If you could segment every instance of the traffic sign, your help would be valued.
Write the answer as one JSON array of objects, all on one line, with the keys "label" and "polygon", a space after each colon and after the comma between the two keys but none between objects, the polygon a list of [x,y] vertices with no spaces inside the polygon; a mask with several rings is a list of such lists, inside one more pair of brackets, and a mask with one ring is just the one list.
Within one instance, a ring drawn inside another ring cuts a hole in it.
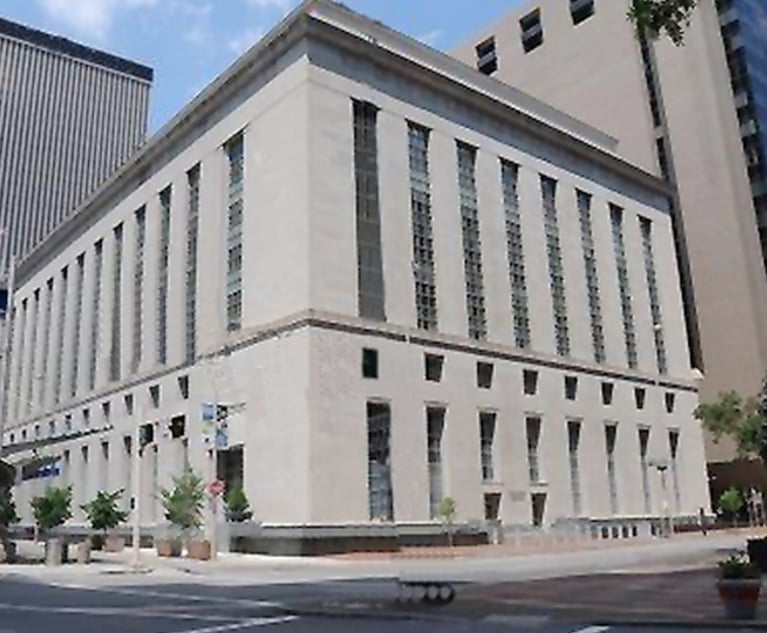
[{"label": "traffic sign", "polygon": [[202,417],[203,421],[211,421],[216,419],[217,411],[217,406],[213,403],[207,402],[202,404]]},{"label": "traffic sign", "polygon": [[225,487],[225,483],[221,480],[217,480],[209,484],[208,489],[209,494],[213,497],[217,497],[221,495],[224,491]]}]

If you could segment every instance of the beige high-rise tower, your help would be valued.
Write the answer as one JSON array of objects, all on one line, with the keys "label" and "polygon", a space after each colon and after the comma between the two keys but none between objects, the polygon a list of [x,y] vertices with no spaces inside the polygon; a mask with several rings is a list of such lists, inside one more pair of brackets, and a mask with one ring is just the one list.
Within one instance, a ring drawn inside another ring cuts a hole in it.
[{"label": "beige high-rise tower", "polygon": [[[767,285],[763,251],[767,204],[765,197],[764,138],[767,133],[767,89],[757,73],[767,47],[767,42],[753,30],[760,16],[767,21],[767,8],[761,0],[702,0],[690,23],[684,47],[675,47],[669,40],[640,41],[626,17],[630,0],[540,0],[511,13],[454,51],[456,56],[481,71],[525,91],[616,137],[618,154],[632,162],[669,180],[676,188],[674,224],[685,299],[692,360],[704,373],[700,397],[709,401],[722,391],[733,389],[747,396],[758,393],[767,365]],[[723,440],[718,446],[709,441],[708,462],[721,464],[735,457],[732,444]],[[721,485],[732,476],[715,467]]]}]

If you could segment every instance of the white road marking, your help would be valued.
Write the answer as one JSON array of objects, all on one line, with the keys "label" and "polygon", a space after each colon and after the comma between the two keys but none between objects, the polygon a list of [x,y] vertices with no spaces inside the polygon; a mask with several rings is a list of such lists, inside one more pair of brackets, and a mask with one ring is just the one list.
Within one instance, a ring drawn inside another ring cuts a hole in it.
[{"label": "white road marking", "polygon": [[530,615],[514,615],[492,614],[482,619],[483,623],[504,625],[522,628],[541,628],[551,620],[550,616]]},{"label": "white road marking", "polygon": [[297,616],[283,616],[285,617],[262,618],[255,618],[247,620],[234,624],[183,631],[178,633],[222,633],[228,631],[234,631],[240,629],[275,625],[279,624],[283,624],[297,620]]},{"label": "white road marking", "polygon": [[604,633],[610,630],[610,626],[591,626],[572,632],[575,633]]},{"label": "white road marking", "polygon": [[[56,607],[23,605],[0,603],[0,610],[12,611],[70,614],[97,616],[116,616],[138,618],[161,618],[210,622],[232,622],[241,621],[240,617],[189,614],[158,610],[150,610],[134,608],[71,607]],[[4,630],[0,629],[0,633]]]}]

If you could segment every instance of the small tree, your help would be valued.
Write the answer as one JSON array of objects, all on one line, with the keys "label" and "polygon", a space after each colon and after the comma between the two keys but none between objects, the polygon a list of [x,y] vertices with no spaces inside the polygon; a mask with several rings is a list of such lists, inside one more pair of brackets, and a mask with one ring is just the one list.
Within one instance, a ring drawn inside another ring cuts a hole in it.
[{"label": "small tree", "polygon": [[226,492],[225,497],[225,503],[229,520],[237,522],[248,520],[252,515],[247,497],[241,484],[233,487]]},{"label": "small tree", "polygon": [[736,523],[738,514],[743,507],[744,503],[743,499],[739,491],[736,488],[732,487],[722,493],[719,499],[719,507],[724,514],[731,516],[734,526]]},{"label": "small tree", "polygon": [[128,513],[119,509],[119,498],[123,495],[123,490],[119,490],[112,493],[103,491],[98,492],[96,497],[90,502],[81,506],[87,517],[92,529],[106,537],[107,531],[113,529],[127,520]]},{"label": "small tree", "polygon": [[633,0],[627,16],[634,25],[638,33],[656,39],[664,34],[669,37],[674,44],[678,46],[683,44],[686,29],[689,25],[692,14],[698,3],[698,0]]},{"label": "small tree", "polygon": [[165,518],[180,530],[183,536],[188,540],[192,532],[200,528],[203,520],[202,514],[205,498],[205,489],[202,478],[189,469],[182,476],[173,478],[173,490],[161,489],[160,494],[163,507],[165,511]]},{"label": "small tree", "polygon": [[450,547],[453,547],[454,543],[453,530],[456,514],[456,503],[454,499],[450,497],[446,497],[441,500],[438,509],[438,514],[445,528],[447,534]]},{"label": "small tree", "polygon": [[695,411],[695,417],[702,421],[704,428],[712,434],[715,442],[719,441],[723,435],[729,436],[735,440],[739,454],[743,457],[758,457],[767,465],[767,416],[761,402],[767,394],[767,384],[758,398],[744,399],[734,391],[720,394],[719,398],[716,402],[700,404]]},{"label": "small tree", "polygon": [[31,503],[36,524],[41,532],[46,532],[63,524],[72,517],[71,509],[72,493],[71,487],[48,487],[43,495],[34,498]]},{"label": "small tree", "polygon": [[0,535],[10,526],[18,522],[20,518],[17,516],[15,503],[13,498],[12,491],[8,488],[0,488]]}]

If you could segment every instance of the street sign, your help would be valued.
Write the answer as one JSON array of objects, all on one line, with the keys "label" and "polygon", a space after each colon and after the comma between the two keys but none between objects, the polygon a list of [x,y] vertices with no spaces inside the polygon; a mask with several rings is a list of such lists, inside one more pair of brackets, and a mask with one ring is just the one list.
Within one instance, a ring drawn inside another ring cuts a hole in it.
[{"label": "street sign", "polygon": [[216,420],[217,414],[217,407],[215,403],[206,402],[202,404],[202,421],[211,421]]},{"label": "street sign", "polygon": [[211,497],[218,497],[224,492],[225,486],[224,482],[220,480],[216,480],[208,485],[208,491]]},{"label": "street sign", "polygon": [[216,449],[220,451],[226,450],[228,447],[228,423],[225,421],[218,423],[216,430]]}]

